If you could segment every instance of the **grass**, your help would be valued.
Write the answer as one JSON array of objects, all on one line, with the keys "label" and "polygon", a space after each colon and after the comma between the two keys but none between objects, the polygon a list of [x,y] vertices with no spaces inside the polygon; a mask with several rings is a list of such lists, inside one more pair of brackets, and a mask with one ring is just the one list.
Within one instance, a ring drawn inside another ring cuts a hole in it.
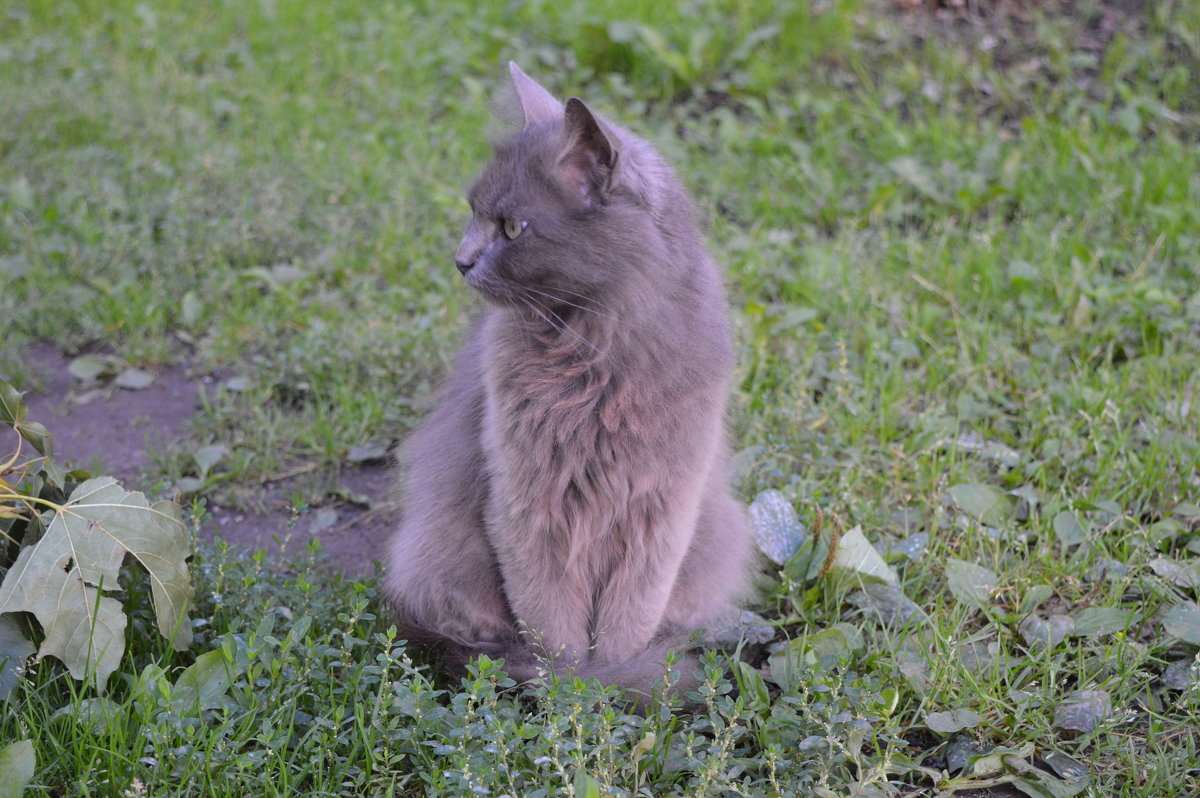
[{"label": "grass", "polygon": [[[485,662],[463,685],[438,682],[389,637],[371,586],[327,581],[307,560],[291,571],[218,549],[197,555],[199,635],[190,655],[134,641],[106,717],[88,715],[97,697],[42,660],[0,716],[0,739],[34,739],[44,795],[246,795],[588,792],[589,780],[630,793],[827,794],[966,786],[965,751],[1015,750],[1036,774],[1000,758],[979,766],[980,780],[1010,777],[1028,794],[1184,795],[1200,790],[1200,691],[1194,666],[1200,633],[1179,620],[1197,597],[1200,527],[1196,393],[1200,388],[1200,14],[1190,2],[1151,3],[1136,13],[1095,1],[943,17],[866,2],[748,4],[729,1],[673,7],[639,3],[407,4],[10,3],[0,32],[0,318],[5,319],[0,375],[21,385],[20,344],[45,338],[71,352],[104,351],[140,367],[180,361],[246,377],[242,390],[213,389],[186,445],[161,454],[164,481],[186,475],[192,451],[214,442],[231,447],[213,495],[303,463],[335,468],[353,445],[399,438],[420,418],[473,304],[448,264],[467,211],[462,189],[486,158],[487,99],[510,57],[561,95],[580,94],[657,142],[693,188],[729,283],[742,358],[734,403],[745,497],[779,489],[808,527],[861,528],[881,552],[928,537],[914,556],[887,555],[925,621],[894,624],[853,585],[811,578],[796,564],[767,567],[759,610],[792,643],[781,653],[732,670],[739,697],[717,667],[695,709],[640,718],[622,713],[596,686],[563,682],[521,694]],[[224,650],[232,678],[218,705],[202,710],[169,701],[182,668],[207,651]],[[1055,712],[1081,690],[1104,692],[1113,709],[1088,732],[1063,728]],[[955,578],[951,558],[984,568],[992,578],[982,600]],[[1064,754],[1082,765],[1087,783],[1060,781]],[[936,712],[972,711],[957,733]]]}]

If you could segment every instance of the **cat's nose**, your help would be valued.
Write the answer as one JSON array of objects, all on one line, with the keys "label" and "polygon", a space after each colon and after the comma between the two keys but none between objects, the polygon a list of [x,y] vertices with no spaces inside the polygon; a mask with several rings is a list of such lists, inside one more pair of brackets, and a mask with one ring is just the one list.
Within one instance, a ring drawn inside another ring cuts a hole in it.
[{"label": "cat's nose", "polygon": [[464,275],[476,265],[487,246],[490,234],[489,230],[472,218],[455,254],[455,260],[458,270]]}]

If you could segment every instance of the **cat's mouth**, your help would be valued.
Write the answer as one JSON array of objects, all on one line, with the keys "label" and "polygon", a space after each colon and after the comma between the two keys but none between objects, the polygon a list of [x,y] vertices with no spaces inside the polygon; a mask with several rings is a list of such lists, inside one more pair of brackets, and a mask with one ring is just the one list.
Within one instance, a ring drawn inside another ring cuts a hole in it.
[{"label": "cat's mouth", "polygon": [[493,304],[504,307],[514,307],[520,304],[513,291],[503,283],[497,280],[484,269],[476,267],[463,273],[464,282],[478,293],[486,300]]}]

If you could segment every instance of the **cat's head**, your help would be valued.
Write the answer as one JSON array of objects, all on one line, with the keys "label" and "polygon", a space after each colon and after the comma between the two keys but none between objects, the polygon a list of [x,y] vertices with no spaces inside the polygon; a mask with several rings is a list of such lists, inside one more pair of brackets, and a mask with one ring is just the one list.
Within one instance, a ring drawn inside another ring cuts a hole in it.
[{"label": "cat's head", "polygon": [[468,193],[473,215],[456,254],[456,264],[469,284],[495,303],[530,311],[580,304],[581,297],[596,299],[629,278],[629,270],[643,269],[644,253],[661,245],[660,229],[672,206],[678,214],[688,210],[670,170],[648,144],[592,112],[584,102],[574,96],[563,104],[510,62],[515,99],[524,126],[515,136],[495,146],[495,157]]}]

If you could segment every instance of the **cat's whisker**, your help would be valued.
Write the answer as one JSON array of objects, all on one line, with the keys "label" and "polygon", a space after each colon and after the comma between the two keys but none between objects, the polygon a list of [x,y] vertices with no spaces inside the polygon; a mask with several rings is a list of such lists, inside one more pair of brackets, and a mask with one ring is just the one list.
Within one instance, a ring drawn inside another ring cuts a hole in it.
[{"label": "cat's whisker", "polygon": [[535,314],[561,335],[564,331],[552,320],[547,316],[542,307],[534,302],[531,298],[517,294],[518,298]]},{"label": "cat's whisker", "polygon": [[567,289],[556,285],[555,290],[577,297],[590,302],[608,310],[612,311],[612,308],[589,295]]},{"label": "cat's whisker", "polygon": [[[531,341],[535,340],[535,333],[525,325],[519,325],[518,328],[521,334],[527,339]],[[520,312],[521,308],[516,302],[510,299],[506,298],[503,303],[515,311]],[[519,294],[517,298],[522,300],[522,303],[528,307],[528,301],[527,303]]]},{"label": "cat's whisker", "polygon": [[605,354],[589,340],[575,330],[560,316],[552,310],[546,309],[550,314],[560,321],[563,326],[564,331],[569,332],[577,339],[588,345],[596,354],[602,355]]},{"label": "cat's whisker", "polygon": [[[616,317],[572,302],[565,298],[560,296],[530,287],[526,287],[526,290],[531,291],[552,300],[610,320],[617,321]],[[584,297],[580,294],[576,295],[582,297],[587,301],[596,302],[607,309],[611,309],[594,300],[589,297]]]},{"label": "cat's whisker", "polygon": [[[589,340],[575,330],[560,316],[552,310],[542,305],[531,297],[523,295],[519,295],[530,308],[560,334],[570,333],[576,340],[585,344],[597,354],[602,355],[605,354]],[[558,320],[558,325],[549,317]],[[578,353],[578,346],[576,342],[575,347]]]}]

